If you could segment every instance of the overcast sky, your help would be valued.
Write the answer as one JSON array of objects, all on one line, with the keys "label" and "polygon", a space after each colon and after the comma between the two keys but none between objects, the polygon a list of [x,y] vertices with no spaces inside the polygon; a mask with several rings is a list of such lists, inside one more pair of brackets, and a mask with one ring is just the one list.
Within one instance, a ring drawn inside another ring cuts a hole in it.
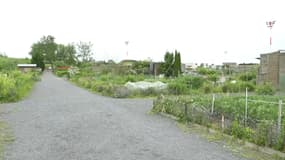
[{"label": "overcast sky", "polygon": [[[94,45],[94,56],[96,60],[104,60],[113,59],[117,61],[124,59],[145,59],[150,58],[156,61],[161,61],[166,51],[172,51],[176,49],[181,52],[182,61],[185,62],[219,64],[224,61],[231,61],[240,63],[247,62],[259,62],[255,59],[261,53],[268,52],[272,50],[285,49],[285,27],[284,0],[187,0],[93,0],[0,0],[0,52],[5,52],[8,56],[15,57],[28,57],[28,53],[32,44],[36,42],[44,35],[51,35],[56,38],[56,42],[65,44],[73,42],[86,41],[91,41]],[[265,22],[271,20],[276,20],[276,23],[272,30],[273,44],[270,50],[269,42],[270,32]],[[129,56],[126,55],[127,48],[124,41],[129,41]]]}]

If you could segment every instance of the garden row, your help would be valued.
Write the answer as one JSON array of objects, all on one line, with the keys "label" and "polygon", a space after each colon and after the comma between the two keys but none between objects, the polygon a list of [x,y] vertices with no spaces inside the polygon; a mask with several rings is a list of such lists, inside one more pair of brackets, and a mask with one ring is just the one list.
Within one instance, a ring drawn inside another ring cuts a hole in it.
[{"label": "garden row", "polygon": [[[212,95],[178,96],[160,96],[154,101],[153,112],[164,112],[175,116],[182,120],[200,124],[212,128],[223,131],[225,133],[233,136],[237,138],[243,139],[257,144],[263,146],[271,147],[278,150],[284,151],[285,141],[285,125],[284,114],[282,111],[281,118],[282,118],[280,124],[278,124],[278,113],[279,115],[278,101],[283,98],[275,96],[249,96],[247,114],[245,114],[245,96],[229,96],[221,94],[216,96],[214,101]],[[278,130],[278,125],[280,125],[280,130]]]}]

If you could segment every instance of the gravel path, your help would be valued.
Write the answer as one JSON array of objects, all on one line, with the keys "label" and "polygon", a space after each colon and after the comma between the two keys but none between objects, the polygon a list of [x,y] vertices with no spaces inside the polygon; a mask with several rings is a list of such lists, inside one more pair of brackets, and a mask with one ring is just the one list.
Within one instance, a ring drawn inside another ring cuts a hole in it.
[{"label": "gravel path", "polygon": [[37,83],[31,95],[25,100],[18,103],[6,104],[1,107],[4,113],[1,117],[9,123],[14,132],[15,140],[11,145],[8,145],[4,154],[4,159],[9,160],[158,160],[184,160],[188,159],[197,160],[236,160],[241,158],[235,157],[230,153],[217,144],[208,142],[193,134],[186,134],[181,131],[172,120],[156,115],[150,115],[146,113],[151,109],[152,100],[130,99],[115,99],[99,96],[77,87],[63,80],[56,77],[49,73],[45,73],[42,78],[41,82]]}]

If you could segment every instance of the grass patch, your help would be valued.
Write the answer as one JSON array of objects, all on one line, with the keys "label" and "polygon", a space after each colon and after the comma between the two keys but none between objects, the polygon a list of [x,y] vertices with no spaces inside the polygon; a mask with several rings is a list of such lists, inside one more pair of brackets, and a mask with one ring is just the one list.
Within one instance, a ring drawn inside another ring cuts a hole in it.
[{"label": "grass patch", "polygon": [[14,141],[14,138],[12,133],[10,129],[6,123],[2,121],[0,121],[0,160],[2,160],[4,155],[4,149],[5,145],[10,143]]},{"label": "grass patch", "polygon": [[279,156],[275,154],[271,155],[264,153],[259,150],[259,148],[248,147],[245,143],[245,142],[231,136],[226,135],[221,132],[217,131],[210,131],[209,128],[195,124],[186,122],[180,122],[177,122],[177,127],[187,134],[195,134],[200,136],[198,137],[205,139],[210,142],[219,144],[221,146],[232,153],[236,156],[244,158],[251,160],[285,160],[285,158],[279,157]]}]

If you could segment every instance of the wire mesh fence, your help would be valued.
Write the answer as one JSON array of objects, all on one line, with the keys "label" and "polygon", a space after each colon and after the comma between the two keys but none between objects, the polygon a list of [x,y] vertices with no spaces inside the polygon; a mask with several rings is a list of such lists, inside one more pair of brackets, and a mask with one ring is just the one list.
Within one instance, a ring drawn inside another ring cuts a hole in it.
[{"label": "wire mesh fence", "polygon": [[154,103],[154,110],[161,112],[165,112],[176,116],[183,120],[184,120],[221,130],[226,133],[234,136],[238,138],[245,139],[259,145],[271,147],[283,151],[285,147],[285,128],[284,111],[283,106],[284,108],[283,100],[278,97],[255,96],[251,95],[249,96],[247,93],[243,96],[213,95],[199,95],[172,97],[159,97]]}]

